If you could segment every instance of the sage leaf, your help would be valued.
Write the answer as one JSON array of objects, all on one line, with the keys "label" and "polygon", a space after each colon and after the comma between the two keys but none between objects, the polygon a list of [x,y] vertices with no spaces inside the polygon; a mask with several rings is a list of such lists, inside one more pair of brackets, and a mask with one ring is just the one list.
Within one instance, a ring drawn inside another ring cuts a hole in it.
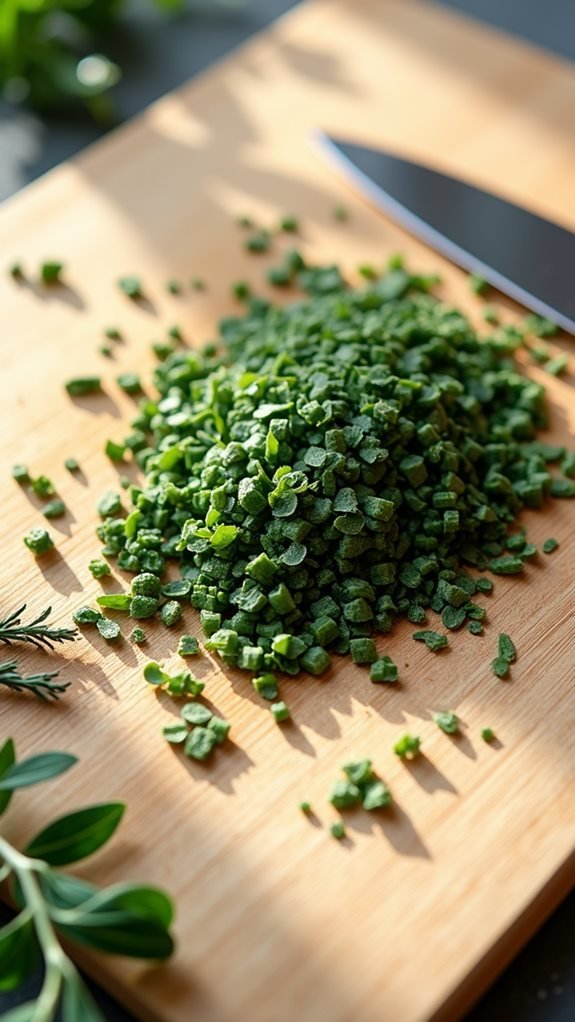
[{"label": "sage leaf", "polygon": [[51,752],[30,757],[12,766],[0,778],[0,792],[10,791],[44,782],[62,774],[72,767],[78,760],[75,756],[60,752]]},{"label": "sage leaf", "polygon": [[37,941],[31,911],[27,910],[22,912],[0,930],[0,991],[7,991],[15,989],[21,985],[30,974],[35,967],[38,955]]},{"label": "sage leaf", "polygon": [[106,915],[119,912],[151,921],[164,928],[168,928],[174,920],[174,908],[171,899],[160,889],[148,886],[126,883],[114,885],[106,889],[95,892],[94,896],[82,905],[82,913]]},{"label": "sage leaf", "polygon": [[165,959],[172,953],[174,946],[172,938],[164,928],[153,921],[125,912],[96,913],[83,913],[71,924],[58,924],[59,931],[73,941],[113,954],[144,959]]},{"label": "sage leaf", "polygon": [[92,854],[106,843],[115,831],[123,815],[125,808],[125,803],[110,803],[90,807],[59,818],[35,836],[25,849],[25,853],[31,857],[40,859],[54,866],[61,866],[78,861]]},{"label": "sage leaf", "polygon": [[[0,780],[14,764],[16,760],[15,753],[14,741],[10,737],[4,744],[0,750]],[[4,813],[7,808],[12,796],[12,791],[0,791],[0,816]]]},{"label": "sage leaf", "polygon": [[76,908],[88,901],[98,892],[98,888],[91,884],[78,878],[61,873],[57,873],[50,870],[42,872],[41,879],[42,889],[45,899],[49,906],[59,909],[65,909]]}]

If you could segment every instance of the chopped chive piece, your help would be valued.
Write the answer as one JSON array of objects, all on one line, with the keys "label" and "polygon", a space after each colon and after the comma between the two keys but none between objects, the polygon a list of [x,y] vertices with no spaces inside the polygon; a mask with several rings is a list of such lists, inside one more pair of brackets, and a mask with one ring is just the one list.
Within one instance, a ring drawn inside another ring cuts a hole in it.
[{"label": "chopped chive piece", "polygon": [[207,726],[209,730],[213,731],[216,737],[217,744],[223,744],[228,737],[231,727],[230,722],[224,719],[214,715],[213,714]]},{"label": "chopped chive piece", "polygon": [[82,396],[100,391],[101,389],[101,381],[100,377],[94,376],[86,376],[74,378],[66,382],[65,387],[70,396]]},{"label": "chopped chive piece", "polygon": [[499,325],[499,316],[496,309],[491,306],[485,306],[482,310],[482,316],[485,322],[491,325]]},{"label": "chopped chive piece", "polygon": [[120,495],[113,491],[107,491],[100,499],[97,505],[98,512],[101,518],[104,519],[114,516],[120,512],[122,508]]},{"label": "chopped chive piece", "polygon": [[31,481],[31,487],[33,492],[38,496],[42,498],[50,497],[55,494],[55,489],[51,480],[44,475],[41,475]]},{"label": "chopped chive piece", "polygon": [[190,286],[193,290],[198,291],[203,291],[206,289],[206,285],[205,281],[201,278],[196,276],[191,278],[190,282]]},{"label": "chopped chive piece", "polygon": [[199,652],[199,644],[197,639],[194,635],[185,635],[180,636],[177,651],[179,655],[184,657],[197,655]]},{"label": "chopped chive piece", "polygon": [[269,232],[265,230],[261,230],[247,238],[244,244],[245,249],[252,253],[262,253],[267,252],[270,246],[270,237]]},{"label": "chopped chive piece", "polygon": [[553,478],[551,485],[551,496],[558,498],[571,498],[575,496],[575,481],[567,478]]},{"label": "chopped chive piece", "polygon": [[246,301],[251,295],[251,290],[250,285],[244,280],[235,282],[232,286],[232,295],[239,301]]},{"label": "chopped chive piece", "polygon": [[164,604],[161,610],[161,617],[162,621],[167,627],[171,627],[177,623],[182,617],[182,608],[179,602],[175,600],[171,600]]},{"label": "chopped chive piece", "polygon": [[511,663],[515,661],[517,654],[515,645],[507,633],[500,633],[498,640],[498,651],[499,657],[502,657],[506,659]]},{"label": "chopped chive piece", "polygon": [[561,465],[561,470],[565,476],[571,478],[575,477],[575,451],[570,451],[565,453]]},{"label": "chopped chive piece", "polygon": [[165,584],[161,589],[162,595],[170,599],[184,599],[190,595],[192,584],[189,579],[179,579]]},{"label": "chopped chive piece", "polygon": [[378,279],[378,274],[374,266],[370,264],[363,264],[358,267],[358,272],[361,276],[370,281]]},{"label": "chopped chive piece", "polygon": [[547,318],[534,314],[528,314],[524,320],[524,326],[527,331],[540,338],[553,337],[558,331],[557,325]]},{"label": "chopped chive piece", "polygon": [[471,273],[468,278],[469,287],[476,295],[484,295],[488,288],[487,280],[475,273]]},{"label": "chopped chive piece", "polygon": [[271,704],[270,709],[276,723],[280,723],[289,719],[291,715],[289,709],[284,701],[279,701],[279,702]]},{"label": "chopped chive piece", "polygon": [[252,228],[254,225],[252,218],[246,215],[242,215],[237,218],[236,222],[238,226],[244,229]]},{"label": "chopped chive piece", "polygon": [[136,373],[126,372],[117,376],[116,381],[119,387],[126,393],[131,395],[140,393],[142,389],[140,378]]},{"label": "chopped chive piece", "polygon": [[373,663],[370,669],[370,678],[373,683],[394,683],[398,681],[398,667],[389,656],[385,655]]},{"label": "chopped chive piece", "polygon": [[567,368],[569,363],[568,355],[562,354],[551,359],[544,364],[545,371],[554,376],[559,376],[563,374]]},{"label": "chopped chive piece", "polygon": [[131,482],[130,478],[124,475],[120,475],[119,480],[120,486],[125,490],[131,486]]},{"label": "chopped chive piece", "polygon": [[504,556],[489,560],[489,568],[494,574],[509,575],[518,574],[522,572],[524,567],[523,560],[518,556]]},{"label": "chopped chive piece", "polygon": [[218,741],[216,733],[208,727],[198,726],[193,729],[185,742],[184,751],[186,755],[198,761],[204,761],[208,759]]},{"label": "chopped chive piece", "polygon": [[329,801],[336,809],[341,810],[353,807],[361,801],[361,791],[359,786],[350,779],[343,779],[336,782],[332,790]]},{"label": "chopped chive piece", "polygon": [[150,597],[159,598],[162,589],[160,580],[157,576],[150,572],[143,572],[133,577],[131,583],[131,589],[132,595],[138,595]]},{"label": "chopped chive piece", "polygon": [[424,642],[431,651],[436,652],[446,647],[448,643],[448,637],[432,630],[421,630],[412,634],[413,639]]},{"label": "chopped chive piece", "polygon": [[394,745],[394,751],[396,755],[402,759],[412,760],[420,754],[421,739],[406,732]]},{"label": "chopped chive piece", "polygon": [[16,261],[10,265],[9,270],[10,275],[16,280],[22,280],[24,276],[23,266],[22,266],[21,262]]},{"label": "chopped chive piece", "polygon": [[282,287],[289,286],[292,281],[293,274],[289,267],[284,265],[272,267],[267,271],[267,280],[270,285],[278,287]]},{"label": "chopped chive piece", "polygon": [[97,597],[96,601],[100,607],[107,609],[124,612],[130,610],[130,603],[131,599],[130,594],[124,593],[119,593],[115,594],[108,594]]},{"label": "chopped chive piece", "polygon": [[70,472],[74,472],[78,471],[80,467],[77,459],[73,457],[70,457],[65,460],[64,464],[66,469]]},{"label": "chopped chive piece", "polygon": [[357,664],[373,664],[377,659],[377,652],[374,641],[368,638],[350,639],[350,652],[353,662]]},{"label": "chopped chive piece", "polygon": [[124,444],[119,444],[113,441],[108,440],[105,445],[104,452],[109,459],[114,462],[118,462],[123,460],[126,449]]},{"label": "chopped chive piece", "polygon": [[390,790],[380,779],[376,779],[365,786],[363,790],[363,799],[362,804],[364,809],[371,811],[381,808],[385,808],[391,804],[392,798]]},{"label": "chopped chive piece", "polygon": [[32,528],[24,538],[24,543],[33,554],[37,557],[42,555],[53,549],[54,545],[53,541],[47,530],[41,527]]},{"label": "chopped chive piece", "polygon": [[164,361],[171,355],[172,355],[175,349],[173,343],[157,341],[152,343],[152,349],[159,361]]},{"label": "chopped chive piece", "polygon": [[101,636],[108,641],[117,641],[121,636],[121,630],[118,622],[102,616],[96,622],[96,626]]},{"label": "chopped chive piece", "polygon": [[66,508],[64,502],[59,498],[57,498],[45,504],[42,510],[43,515],[48,519],[53,519],[61,517],[66,513]]},{"label": "chopped chive piece", "polygon": [[272,673],[266,673],[252,678],[252,683],[254,688],[257,693],[267,700],[272,701],[277,698],[278,690],[276,676]]},{"label": "chopped chive piece", "polygon": [[190,725],[207,725],[213,716],[212,711],[204,705],[199,703],[189,703],[182,708],[181,713],[182,718]]},{"label": "chopped chive piece", "polygon": [[459,719],[455,713],[450,711],[451,712],[438,712],[433,714],[433,719],[439,728],[447,734],[453,735],[459,732],[460,726]]},{"label": "chopped chive piece", "polygon": [[559,547],[559,542],[554,538],[550,537],[543,542],[542,549],[545,554],[549,554],[555,551]]},{"label": "chopped chive piece", "polygon": [[168,336],[174,340],[179,341],[183,341],[183,335],[180,327],[176,324],[171,326],[168,330]]},{"label": "chopped chive piece", "polygon": [[141,627],[137,626],[132,629],[129,637],[130,641],[134,644],[138,645],[142,644],[147,641],[146,633]]},{"label": "chopped chive piece", "polygon": [[164,726],[162,732],[166,741],[172,744],[181,744],[186,741],[189,735],[189,731],[185,724],[179,722]]},{"label": "chopped chive piece", "polygon": [[487,743],[491,743],[495,738],[495,733],[491,728],[487,727],[481,730],[481,738]]},{"label": "chopped chive piece", "polygon": [[510,664],[506,657],[498,656],[492,662],[492,671],[497,677],[502,679],[508,676],[510,668]]},{"label": "chopped chive piece", "polygon": [[341,840],[345,838],[346,834],[344,823],[341,821],[335,821],[330,827],[330,833],[333,838],[337,840]]},{"label": "chopped chive piece", "polygon": [[130,616],[136,619],[146,619],[154,616],[158,608],[159,604],[156,598],[145,596],[137,595],[130,598],[129,610]]},{"label": "chopped chive piece", "polygon": [[301,801],[298,807],[302,813],[306,815],[311,814],[312,810],[311,804],[307,801]]},{"label": "chopped chive piece", "polygon": [[104,331],[105,336],[110,340],[120,340],[122,336],[121,331],[116,327],[110,326],[112,327],[107,327]]},{"label": "chopped chive piece", "polygon": [[126,276],[118,279],[118,288],[128,297],[135,300],[141,298],[143,295],[141,280],[137,277],[133,276]]},{"label": "chopped chive piece", "polygon": [[109,565],[105,560],[95,559],[89,562],[88,569],[94,578],[99,579],[111,575],[111,569]]},{"label": "chopped chive piece", "polygon": [[18,483],[23,484],[31,482],[28,470],[26,466],[22,464],[15,464],[12,469],[12,476]]},{"label": "chopped chive piece", "polygon": [[297,232],[299,228],[299,222],[297,217],[293,215],[284,215],[280,221],[280,227],[282,231],[289,233]]},{"label": "chopped chive piece", "polygon": [[341,204],[337,204],[333,209],[333,216],[336,221],[343,222],[347,220],[349,216],[347,208]]},{"label": "chopped chive piece", "polygon": [[79,625],[94,624],[103,616],[100,611],[84,605],[74,612],[73,617],[74,623]]},{"label": "chopped chive piece", "polygon": [[41,282],[47,285],[57,283],[59,283],[64,264],[58,261],[50,260],[42,263],[40,270]]},{"label": "chopped chive piece", "polygon": [[158,663],[154,662],[150,662],[143,668],[143,675],[148,684],[155,685],[164,685],[167,681],[169,676],[161,669]]},{"label": "chopped chive piece", "polygon": [[101,344],[98,349],[101,355],[105,357],[112,357],[113,352],[111,347],[107,344]]},{"label": "chopped chive piece", "polygon": [[173,295],[177,295],[181,294],[182,286],[179,281],[173,279],[169,279],[166,283],[166,288],[167,292]]},{"label": "chopped chive piece", "polygon": [[483,625],[481,621],[477,620],[472,620],[467,623],[467,629],[470,633],[475,635],[479,635],[483,634]]}]

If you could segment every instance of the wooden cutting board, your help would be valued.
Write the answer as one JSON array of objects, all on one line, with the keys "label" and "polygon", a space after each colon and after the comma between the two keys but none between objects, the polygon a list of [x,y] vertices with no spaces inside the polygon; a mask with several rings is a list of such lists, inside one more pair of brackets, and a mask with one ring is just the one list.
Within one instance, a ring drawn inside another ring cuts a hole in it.
[{"label": "wooden cutting board", "polygon": [[[457,1018],[573,883],[575,704],[573,681],[574,505],[566,500],[524,518],[534,542],[556,535],[562,550],[529,566],[524,581],[499,581],[488,605],[490,626],[484,637],[454,636],[449,653],[436,657],[410,639],[411,627],[401,626],[381,645],[400,664],[402,684],[395,689],[372,686],[364,672],[341,660],[325,680],[286,681],[282,686],[294,723],[278,728],[246,679],[204,658],[198,668],[212,703],[233,722],[233,743],[207,767],[190,763],[164,744],[160,728],[178,710],[142,683],[142,664],[154,657],[175,668],[177,632],[150,627],[149,649],[109,645],[88,631],[74,647],[49,658],[74,685],[59,705],[43,706],[26,697],[1,695],[2,736],[14,735],[20,754],[59,747],[75,752],[82,762],[65,780],[19,795],[5,820],[10,836],[23,839],[54,814],[95,801],[125,798],[129,813],[113,843],[77,871],[101,883],[134,877],[163,884],[176,898],[178,951],[170,965],[155,967],[90,956],[88,969],[139,1016],[154,1022],[372,1022]],[[402,249],[416,268],[444,274],[444,294],[477,315],[479,307],[462,274],[363,204],[324,164],[310,145],[310,132],[318,127],[390,147],[499,192],[575,229],[575,68],[426,3],[401,0],[306,3],[231,58],[10,201],[0,214],[1,262],[19,258],[31,269],[49,255],[65,260],[67,287],[50,291],[0,281],[3,328],[0,352],[2,521],[0,604],[7,610],[26,600],[34,612],[51,602],[61,623],[102,590],[86,568],[97,551],[95,502],[119,475],[102,451],[105,440],[122,438],[134,406],[114,383],[117,372],[136,366],[146,377],[151,367],[150,343],[178,321],[191,344],[213,335],[218,317],[235,309],[228,285],[237,277],[257,282],[288,240],[278,239],[269,258],[245,255],[235,217],[245,212],[270,225],[285,211],[300,215],[302,249],[316,260],[338,260],[349,270]],[[368,755],[393,789],[397,808],[380,816],[349,813],[347,842],[333,842],[327,828],[335,817],[325,799],[342,763]],[[70,511],[52,526],[58,552],[36,563],[21,542],[24,532],[43,521],[36,502],[7,477],[13,460],[53,478]],[[557,382],[532,366],[528,373],[550,385],[553,441],[567,442],[574,428],[573,356],[570,376]],[[509,683],[499,682],[488,668],[502,627],[512,634],[520,653]],[[84,371],[104,374],[106,396],[70,401],[61,381]],[[394,758],[391,745],[407,729],[422,736],[425,756],[409,767]],[[142,275],[149,301],[139,307],[120,295],[113,281],[126,272]],[[437,708],[455,708],[465,723],[464,736],[451,741],[430,720]],[[165,295],[167,277],[204,276],[208,290],[178,298]],[[125,337],[111,362],[96,353],[105,326],[119,324]],[[30,670],[46,666],[46,657],[22,651],[21,664]],[[296,806],[308,798],[318,810],[317,826],[304,818]],[[490,748],[478,736],[482,726],[493,726],[501,742]],[[70,454],[79,458],[83,473],[73,479],[62,464]],[[331,216],[338,201],[351,212],[344,226]],[[198,633],[196,614],[188,608],[185,627]],[[498,305],[511,319],[516,311],[503,298]]]}]

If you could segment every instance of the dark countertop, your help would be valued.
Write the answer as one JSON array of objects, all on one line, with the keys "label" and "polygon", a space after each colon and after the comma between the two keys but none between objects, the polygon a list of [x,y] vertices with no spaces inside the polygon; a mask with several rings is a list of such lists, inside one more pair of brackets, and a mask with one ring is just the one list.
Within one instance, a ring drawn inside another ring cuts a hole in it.
[{"label": "dark countertop", "polygon": [[[124,31],[115,41],[114,56],[124,68],[125,76],[117,90],[119,120],[129,118],[165,92],[177,86],[278,17],[295,4],[294,0],[245,0],[244,4],[210,0],[199,0],[177,21],[168,20],[136,0]],[[573,1022],[575,1015],[575,893],[571,893],[466,1018],[466,1022]],[[34,113],[11,109],[0,103],[0,200],[101,136],[102,130],[85,119],[55,118],[44,120]],[[505,0],[442,0],[445,6],[470,14],[490,24],[545,47],[564,58],[575,61],[575,0]],[[133,1022],[133,1018],[99,990],[92,988],[108,1022]],[[0,1019],[11,1006],[33,997],[40,984],[40,976],[15,995],[0,994]],[[0,925],[7,921],[8,911],[0,906]]]}]

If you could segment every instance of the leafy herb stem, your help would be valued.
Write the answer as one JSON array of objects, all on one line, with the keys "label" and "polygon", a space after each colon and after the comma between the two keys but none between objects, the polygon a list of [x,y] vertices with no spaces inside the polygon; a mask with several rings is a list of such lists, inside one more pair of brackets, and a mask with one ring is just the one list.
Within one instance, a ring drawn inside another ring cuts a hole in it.
[{"label": "leafy herb stem", "polygon": [[52,649],[55,643],[61,643],[67,641],[74,641],[78,634],[76,629],[64,628],[54,628],[44,624],[51,612],[52,608],[48,607],[35,619],[27,624],[22,623],[21,616],[26,609],[26,603],[0,621],[0,641],[9,644],[15,641],[27,642],[39,648],[44,647]]},{"label": "leafy herb stem", "polygon": [[38,881],[38,876],[48,871],[48,865],[41,860],[27,857],[0,836],[0,856],[20,885],[28,916],[32,922],[44,959],[46,967],[44,982],[34,1009],[32,1022],[49,1022],[53,1017],[60,995],[62,982],[65,977],[71,980],[77,971],[63,951],[53,928]]}]

